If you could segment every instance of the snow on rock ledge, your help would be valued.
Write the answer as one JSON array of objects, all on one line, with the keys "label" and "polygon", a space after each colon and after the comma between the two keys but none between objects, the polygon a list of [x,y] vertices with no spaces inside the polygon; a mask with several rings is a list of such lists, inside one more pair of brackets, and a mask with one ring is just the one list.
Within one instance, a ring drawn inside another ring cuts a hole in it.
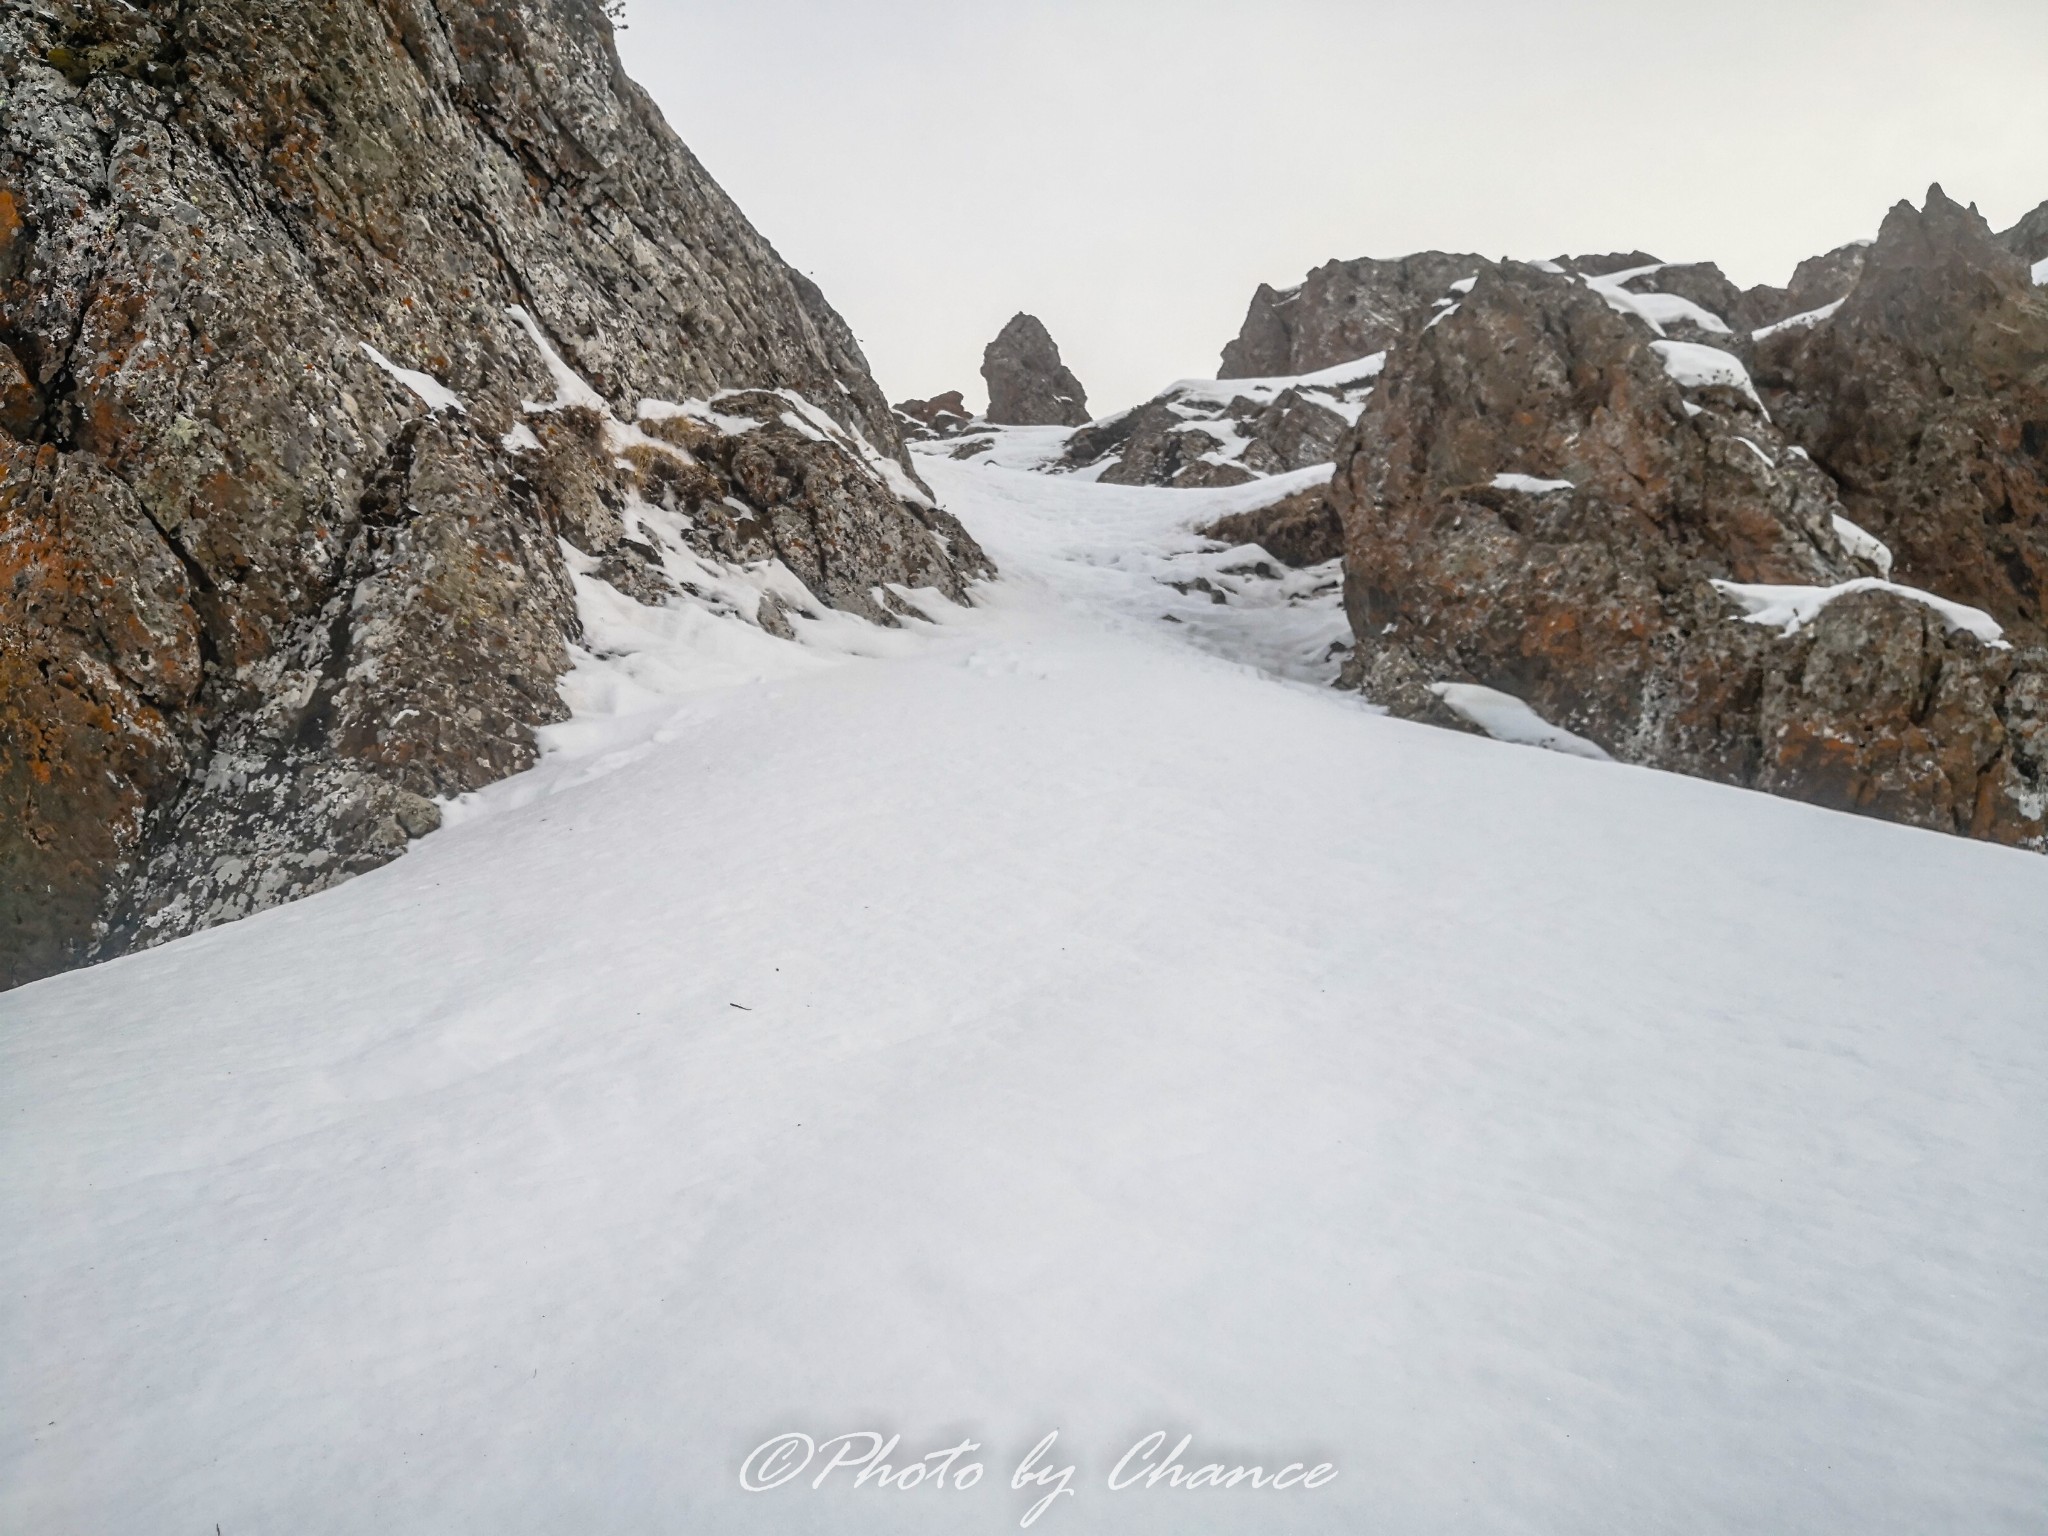
[{"label": "snow on rock ledge", "polygon": [[1763,403],[1745,366],[1734,354],[1703,344],[1660,340],[1650,344],[1662,361],[1667,374],[1683,388],[1726,388],[1738,391],[1754,402],[1760,412],[1764,411]]},{"label": "snow on rock ledge", "polygon": [[1923,605],[1940,615],[1951,631],[1968,633],[1990,647],[2009,650],[2002,627],[1988,613],[1917,589],[1876,578],[1863,578],[1828,587],[1788,585],[1747,585],[1717,580],[1714,587],[1746,609],[1745,622],[1780,627],[1785,638],[1795,636],[1836,600],[1863,592],[1881,592]]},{"label": "snow on rock ledge", "polygon": [[1863,560],[1876,567],[1883,578],[1890,579],[1895,559],[1890,548],[1872,534],[1844,516],[1837,514],[1832,517],[1833,530],[1847,552],[1855,558]]},{"label": "snow on rock ledge", "polygon": [[1596,761],[1613,761],[1609,754],[1593,742],[1547,722],[1524,701],[1512,695],[1479,685],[1438,683],[1429,689],[1454,715],[1481,730],[1497,741],[1530,746]]},{"label": "snow on rock ledge", "polygon": [[1792,316],[1768,326],[1754,330],[1751,340],[1762,341],[1783,333],[1812,329],[1833,318],[1847,304],[1845,298],[1819,308]]}]

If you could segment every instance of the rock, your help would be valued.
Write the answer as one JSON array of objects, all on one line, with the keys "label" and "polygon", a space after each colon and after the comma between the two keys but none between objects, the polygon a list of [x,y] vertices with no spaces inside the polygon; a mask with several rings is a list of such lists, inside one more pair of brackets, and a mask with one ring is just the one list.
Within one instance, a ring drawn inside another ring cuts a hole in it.
[{"label": "rock", "polygon": [[1376,357],[1334,374],[1300,379],[1183,381],[1144,405],[1079,429],[1069,440],[1059,466],[1070,470],[1092,467],[1113,456],[1116,461],[1098,475],[1103,483],[1197,489],[1238,484],[1332,462],[1338,446],[1369,396],[1380,363]]},{"label": "rock", "polygon": [[1367,259],[1331,262],[1311,273],[1301,286],[1283,291],[1260,285],[1238,338],[1225,348],[1219,376],[1222,380],[1291,377],[1315,373],[1387,350],[1415,316],[1427,313],[1452,285],[1476,274],[1487,262],[1476,256],[1430,252],[1390,261]]},{"label": "rock", "polygon": [[1748,290],[1744,296],[1743,323],[1753,329],[1767,327],[1796,316],[1807,315],[1845,299],[1858,283],[1868,256],[1869,242],[1859,242],[1801,262],[1788,289],[1762,286]]},{"label": "rock", "polygon": [[1754,785],[1767,791],[1924,828],[2048,848],[2048,740],[2041,731],[2040,703],[2048,694],[2048,654],[2015,657],[1951,635],[1930,609],[1874,593],[1839,599],[1796,641],[1768,655],[1758,723],[1762,754]]},{"label": "rock", "polygon": [[[621,520],[641,475],[595,445],[642,396],[689,402],[737,387],[760,429],[708,453],[704,474],[739,488],[762,532],[706,527],[705,541],[781,554],[817,579],[817,599],[895,622],[873,588],[894,581],[958,590],[986,561],[916,485],[891,415],[843,321],[746,223],[621,70],[601,8],[580,0],[347,0],[282,10],[244,0],[70,0],[0,12],[0,557],[0,878],[0,986],[310,893],[394,856],[434,822],[432,803],[531,764],[536,727],[561,716],[556,680],[580,631],[562,540],[644,600],[667,590]],[[806,398],[837,417],[841,439],[812,442],[782,420]],[[532,414],[567,388],[590,400]]]},{"label": "rock", "polygon": [[1728,323],[1732,331],[1737,333],[1754,328],[1751,318],[1751,307],[1743,293],[1712,262],[1679,265],[1661,265],[1657,271],[1629,280],[1624,286],[1631,292],[1646,294],[1662,292],[1679,296]]},{"label": "rock", "polygon": [[1230,545],[1257,545],[1286,565],[1301,569],[1337,560],[1343,555],[1343,526],[1330,502],[1327,488],[1318,486],[1286,496],[1266,507],[1223,517],[1196,529],[1203,536]]},{"label": "rock", "polygon": [[1448,682],[1495,688],[1619,758],[1951,831],[2042,847],[2048,768],[2037,723],[2045,663],[1949,631],[1924,605],[1879,590],[1835,601],[1793,637],[1747,621],[1714,582],[1828,587],[1877,574],[1834,530],[1843,509],[1828,475],[1800,454],[1739,381],[1684,385],[1666,361],[1650,327],[1565,275],[1511,265],[1487,271],[1453,314],[1404,334],[1341,457],[1331,499],[1344,530],[1348,608],[1358,643],[1345,679],[1401,715],[1456,724],[1432,689]]},{"label": "rock", "polygon": [[1072,372],[1063,365],[1058,348],[1038,318],[1019,313],[986,350],[982,371],[990,395],[987,421],[1000,426],[1081,426],[1089,421],[1086,392]]},{"label": "rock", "polygon": [[1960,207],[1934,188],[1923,211],[1901,203],[1887,218],[1854,290],[1838,314],[1824,324],[1767,338],[1757,349],[1757,379],[1774,414],[1839,484],[1848,517],[1891,546],[1898,580],[1986,610],[2025,641],[2043,638],[2043,591],[2048,582],[2048,291],[2032,286],[2027,262],[1996,240],[1976,210]]},{"label": "rock", "polygon": [[2026,216],[2021,222],[1998,237],[2000,243],[2031,266],[2048,260],[2048,203],[2044,203]]},{"label": "rock", "polygon": [[1625,253],[1613,253],[1559,258],[1556,264],[1561,265],[1574,272],[1589,276],[1608,276],[1635,269],[1665,266],[1660,258],[1639,250]]},{"label": "rock", "polygon": [[956,437],[974,425],[974,419],[961,392],[954,391],[925,400],[913,400],[900,403],[893,407],[898,428],[905,441],[947,440]]}]

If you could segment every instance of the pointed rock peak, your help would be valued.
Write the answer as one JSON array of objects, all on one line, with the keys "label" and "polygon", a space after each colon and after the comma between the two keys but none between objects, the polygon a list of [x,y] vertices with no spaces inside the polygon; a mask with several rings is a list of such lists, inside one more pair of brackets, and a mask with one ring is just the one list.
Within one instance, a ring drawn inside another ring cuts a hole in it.
[{"label": "pointed rock peak", "polygon": [[1036,315],[1020,312],[1010,320],[987,350],[985,355],[998,353],[1045,362],[1053,370],[1063,366],[1059,348],[1044,323]]},{"label": "pointed rock peak", "polygon": [[1965,207],[1948,196],[1940,184],[1930,186],[1923,210],[1915,209],[1910,201],[1902,202],[1885,222],[1888,229],[1895,220],[1922,224],[1933,229],[1971,231],[1986,239],[1992,238],[1990,227],[1974,203]]},{"label": "pointed rock peak", "polygon": [[1843,317],[1850,325],[1873,328],[1930,355],[1946,355],[1965,342],[1970,316],[1981,315],[2026,294],[2030,286],[2030,266],[1994,234],[1980,212],[1953,202],[1938,185],[1931,187],[1924,212],[1905,203],[1892,210],[1883,223]]},{"label": "pointed rock peak", "polygon": [[1044,324],[1035,316],[1019,312],[986,350],[982,372],[989,389],[990,405],[987,420],[996,425],[1045,425],[1082,426],[1090,420],[1085,389],[1064,365],[1058,348]]}]

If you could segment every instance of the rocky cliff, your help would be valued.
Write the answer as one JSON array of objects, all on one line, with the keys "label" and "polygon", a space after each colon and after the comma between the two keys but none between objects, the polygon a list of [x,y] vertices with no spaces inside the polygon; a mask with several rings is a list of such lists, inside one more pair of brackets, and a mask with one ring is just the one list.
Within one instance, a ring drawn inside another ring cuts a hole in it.
[{"label": "rocky cliff", "polygon": [[1708,301],[1739,311],[1758,298],[1715,287],[1711,270],[1491,264],[1458,302],[1404,331],[1339,462],[1331,498],[1344,530],[1349,609],[1358,641],[1348,680],[1402,715],[1486,727],[1472,700],[1501,696],[1619,758],[2015,845],[2048,846],[2048,654],[2041,649],[2048,421],[2048,297],[1977,216],[1934,191],[1925,210],[1895,209],[1874,246],[1809,265],[1776,307],[1837,295],[1794,319],[1739,333]]},{"label": "rocky cliff", "polygon": [[[534,728],[562,715],[556,683],[580,637],[569,555],[651,603],[674,591],[639,508],[661,505],[707,558],[784,561],[823,602],[895,623],[891,585],[961,593],[986,561],[908,472],[892,418],[845,324],[745,221],[621,70],[599,0],[57,0],[0,12],[0,985],[301,896],[391,858],[439,820],[434,798],[475,788],[534,761]],[[787,626],[767,604],[744,619]]]}]

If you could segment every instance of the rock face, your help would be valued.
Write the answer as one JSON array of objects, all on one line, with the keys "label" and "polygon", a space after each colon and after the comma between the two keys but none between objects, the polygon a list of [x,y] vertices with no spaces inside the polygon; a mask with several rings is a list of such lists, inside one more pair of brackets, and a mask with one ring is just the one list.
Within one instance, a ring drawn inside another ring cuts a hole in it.
[{"label": "rock face", "polygon": [[2048,291],[2031,285],[2029,264],[1998,241],[1975,210],[1961,208],[1935,188],[1923,213],[1904,203],[1891,212],[1845,305],[1825,324],[1771,336],[1758,345],[1757,376],[1776,417],[1838,483],[1848,515],[1893,548],[1898,578],[1990,612],[2019,637],[2042,641],[2043,595],[2048,589]]},{"label": "rock face", "polygon": [[986,349],[982,372],[991,398],[987,420],[998,426],[1079,426],[1088,423],[1087,395],[1077,378],[1064,366],[1058,348],[1043,324],[1034,316],[1019,313]]},{"label": "rock face", "polygon": [[[637,496],[721,497],[698,538],[738,559],[781,555],[825,601],[888,619],[878,586],[960,586],[986,563],[907,472],[893,420],[843,322],[746,222],[621,71],[598,0],[333,0],[282,9],[245,0],[64,0],[0,13],[0,843],[0,985],[304,895],[390,858],[439,819],[432,797],[473,789],[534,760],[533,728],[562,714],[555,684],[580,633],[564,542],[630,586],[638,579],[630,515]],[[684,401],[742,388],[685,447],[630,424],[642,396]],[[809,400],[832,412],[834,432],[789,425]]]},{"label": "rock face", "polygon": [[[1506,692],[1617,757],[1943,830],[2038,847],[2048,838],[2048,739],[2042,720],[2048,657],[2031,648],[1999,649],[1881,582],[1882,551],[1852,526],[1831,478],[1767,413],[1735,354],[1667,339],[1627,302],[1561,271],[1511,265],[1489,268],[1453,311],[1403,334],[1340,462],[1331,497],[1344,529],[1348,607],[1358,642],[1346,679],[1400,714],[1457,725],[1435,689],[1462,682]],[[1923,273],[1932,330],[1987,335],[1969,315],[2009,287],[1946,295],[1951,275]],[[1873,274],[1929,260],[1901,222],[1870,256]],[[1774,627],[1744,621],[1746,610],[1793,609]],[[1795,599],[1854,583],[1801,611]]]},{"label": "rock face", "polygon": [[2029,214],[2017,225],[1999,236],[2000,243],[2031,266],[2048,260],[2048,203],[2044,203]]},{"label": "rock face", "polygon": [[1416,316],[1425,315],[1452,285],[1477,273],[1488,262],[1477,256],[1431,252],[1389,261],[1369,259],[1334,261],[1310,273],[1303,285],[1282,292],[1261,284],[1238,337],[1223,350],[1220,379],[1291,377],[1315,373],[1387,350]]}]

